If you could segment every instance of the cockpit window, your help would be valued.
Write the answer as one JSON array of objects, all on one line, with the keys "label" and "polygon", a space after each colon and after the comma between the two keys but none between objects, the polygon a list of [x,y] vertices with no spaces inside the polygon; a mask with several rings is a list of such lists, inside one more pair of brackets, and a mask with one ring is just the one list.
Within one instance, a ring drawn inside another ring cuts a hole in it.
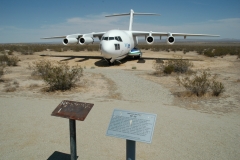
[{"label": "cockpit window", "polygon": [[110,40],[114,40],[114,39],[118,41],[122,42],[122,40],[120,36],[115,36],[117,37],[102,37],[102,40],[106,40],[106,41]]},{"label": "cockpit window", "polygon": [[116,40],[122,42],[122,40],[120,36],[116,36],[115,39]]},{"label": "cockpit window", "polygon": [[118,36],[119,41],[122,42],[122,40],[120,36]]}]

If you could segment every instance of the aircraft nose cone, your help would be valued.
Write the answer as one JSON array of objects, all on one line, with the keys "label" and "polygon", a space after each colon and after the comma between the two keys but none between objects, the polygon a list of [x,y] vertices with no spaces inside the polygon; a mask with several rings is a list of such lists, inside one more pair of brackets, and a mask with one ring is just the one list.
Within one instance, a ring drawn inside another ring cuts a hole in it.
[{"label": "aircraft nose cone", "polygon": [[106,58],[112,58],[113,54],[112,56],[113,48],[112,44],[113,46],[113,44],[106,42],[102,42],[101,45],[101,51],[105,59]]}]

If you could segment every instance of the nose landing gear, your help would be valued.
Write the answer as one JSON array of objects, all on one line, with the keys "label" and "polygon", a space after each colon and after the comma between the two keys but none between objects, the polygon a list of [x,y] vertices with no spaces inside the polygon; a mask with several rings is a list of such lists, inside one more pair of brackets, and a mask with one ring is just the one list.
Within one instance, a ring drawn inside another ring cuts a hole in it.
[{"label": "nose landing gear", "polygon": [[114,64],[114,62],[111,62],[112,58],[110,59],[108,59],[104,58],[105,62],[106,60],[109,66],[115,65]]}]

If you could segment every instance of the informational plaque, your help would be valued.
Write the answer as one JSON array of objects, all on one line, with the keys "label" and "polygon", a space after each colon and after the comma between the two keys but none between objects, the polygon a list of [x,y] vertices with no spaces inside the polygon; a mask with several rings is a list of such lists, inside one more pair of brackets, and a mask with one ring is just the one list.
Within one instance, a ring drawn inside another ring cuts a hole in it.
[{"label": "informational plaque", "polygon": [[82,102],[71,101],[67,100],[63,100],[54,110],[51,115],[54,116],[66,118],[70,119],[69,120],[70,138],[70,146],[71,156],[71,160],[76,160],[77,158],[77,150],[76,127],[76,120],[84,121],[88,114],[92,108],[94,104]]},{"label": "informational plaque", "polygon": [[94,104],[82,102],[71,101],[67,100],[63,100],[55,109],[52,113],[51,115],[70,119],[84,121],[84,120],[92,108]]},{"label": "informational plaque", "polygon": [[154,130],[155,123],[157,115],[155,114],[139,112],[123,110],[114,109],[106,135],[115,137],[120,138],[147,143],[151,143]]}]

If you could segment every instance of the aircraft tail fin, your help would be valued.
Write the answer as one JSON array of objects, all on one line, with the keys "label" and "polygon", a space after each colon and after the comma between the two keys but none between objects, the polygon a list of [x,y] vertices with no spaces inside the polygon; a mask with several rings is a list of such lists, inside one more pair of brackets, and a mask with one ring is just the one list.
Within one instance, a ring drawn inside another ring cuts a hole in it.
[{"label": "aircraft tail fin", "polygon": [[135,13],[131,8],[130,13],[126,13],[118,14],[108,15],[104,17],[122,16],[125,16],[130,15],[129,32],[130,31],[132,30],[133,18],[134,15],[158,15],[160,14],[150,13]]}]

